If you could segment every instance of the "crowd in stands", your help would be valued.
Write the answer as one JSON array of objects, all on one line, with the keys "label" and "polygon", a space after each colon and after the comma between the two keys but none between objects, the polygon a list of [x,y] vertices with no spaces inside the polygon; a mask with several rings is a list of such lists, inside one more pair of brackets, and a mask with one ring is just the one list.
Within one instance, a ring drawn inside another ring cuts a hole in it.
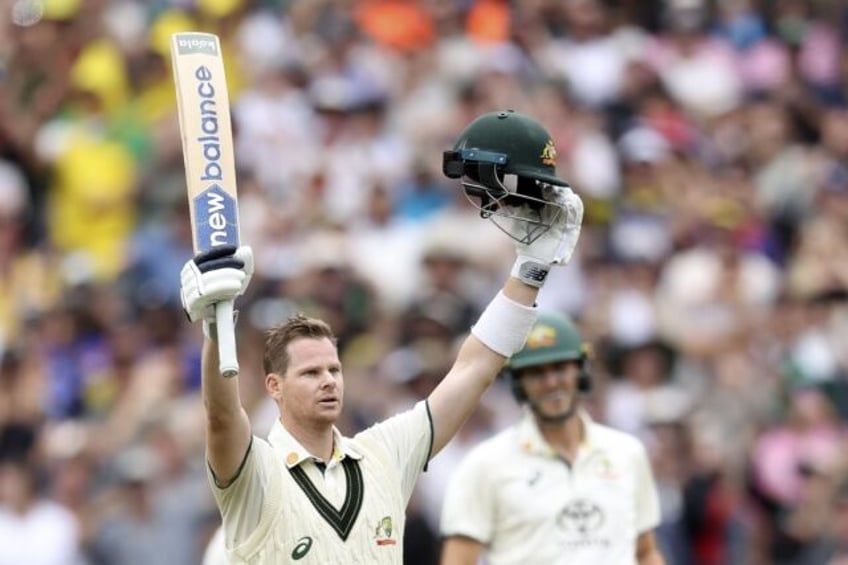
[{"label": "crowd in stands", "polygon": [[[576,259],[552,274],[541,295],[540,307],[570,314],[593,345],[594,392],[586,402],[594,418],[638,435],[648,447],[661,496],[660,544],[670,564],[827,564],[848,557],[848,7],[836,0],[11,0],[0,4],[0,565],[197,565],[220,520],[206,483],[199,383],[200,329],[188,323],[179,302],[179,270],[192,253],[181,145],[169,51],[169,34],[194,28],[219,34],[226,58],[239,180],[241,235],[256,255],[256,275],[237,305],[242,394],[257,434],[265,436],[276,411],[262,388],[261,349],[264,330],[299,310],[330,321],[338,336],[347,385],[344,433],[354,433],[424,397],[446,370],[458,345],[514,261],[509,240],[478,214],[458,185],[441,174],[441,157],[464,125],[483,112],[511,108],[537,118],[553,135],[559,154],[558,171],[586,202],[586,217]],[[406,543],[409,565],[437,563],[440,498],[452,469],[470,446],[511,422],[520,413],[505,383],[495,384],[477,413],[423,475],[410,507]]]}]

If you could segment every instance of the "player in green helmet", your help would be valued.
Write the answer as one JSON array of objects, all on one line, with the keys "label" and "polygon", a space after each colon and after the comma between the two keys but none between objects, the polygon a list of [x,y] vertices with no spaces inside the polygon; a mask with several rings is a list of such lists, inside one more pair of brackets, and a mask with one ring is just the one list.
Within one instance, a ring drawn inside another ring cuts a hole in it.
[{"label": "player in green helmet", "polygon": [[[548,314],[533,328],[523,349],[511,357],[507,365],[506,375],[510,382],[513,394],[518,401],[527,403],[537,419],[547,424],[558,424],[566,421],[575,414],[580,394],[588,393],[591,389],[591,377],[589,371],[588,345],[584,343],[578,330],[570,320],[562,316]],[[525,390],[525,386],[532,387],[534,383],[524,384],[528,381],[536,381],[545,377],[545,372],[550,365],[576,369],[576,387],[572,394],[555,395],[551,398],[543,397],[531,397]]]},{"label": "player in green helmet", "polygon": [[444,538],[442,565],[475,565],[483,555],[489,565],[636,563],[643,565],[660,565],[664,563],[654,532],[660,521],[658,496],[646,450],[637,438],[593,421],[580,406],[580,398],[591,391],[588,348],[572,320],[559,314],[541,314],[532,328],[524,347],[509,359],[506,370],[515,398],[527,408],[521,421],[472,449],[454,474],[444,500],[441,529]]}]

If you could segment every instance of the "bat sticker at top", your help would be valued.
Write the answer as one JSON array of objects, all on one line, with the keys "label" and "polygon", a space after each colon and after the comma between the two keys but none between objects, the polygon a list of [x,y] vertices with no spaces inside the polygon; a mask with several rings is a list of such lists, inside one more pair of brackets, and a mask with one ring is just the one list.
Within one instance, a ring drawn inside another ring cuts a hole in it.
[{"label": "bat sticker at top", "polygon": [[208,34],[202,33],[183,33],[176,36],[176,44],[179,55],[183,55],[195,53],[200,53],[219,57],[220,53],[217,40]]}]

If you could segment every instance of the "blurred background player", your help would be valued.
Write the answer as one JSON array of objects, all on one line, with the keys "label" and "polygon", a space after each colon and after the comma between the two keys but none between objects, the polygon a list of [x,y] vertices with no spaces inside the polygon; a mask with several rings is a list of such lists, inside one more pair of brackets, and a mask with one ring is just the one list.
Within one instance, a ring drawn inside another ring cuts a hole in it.
[{"label": "blurred background player", "polygon": [[641,565],[663,565],[653,530],[661,523],[658,496],[646,451],[638,439],[593,421],[580,406],[580,397],[592,388],[586,346],[572,320],[557,314],[542,314],[532,329],[524,348],[509,359],[507,372],[516,398],[526,406],[526,415],[520,422],[475,447],[461,464],[447,490],[443,510],[442,533],[445,538],[441,565],[474,565],[484,554],[491,565],[538,563],[557,564],[637,563]]}]

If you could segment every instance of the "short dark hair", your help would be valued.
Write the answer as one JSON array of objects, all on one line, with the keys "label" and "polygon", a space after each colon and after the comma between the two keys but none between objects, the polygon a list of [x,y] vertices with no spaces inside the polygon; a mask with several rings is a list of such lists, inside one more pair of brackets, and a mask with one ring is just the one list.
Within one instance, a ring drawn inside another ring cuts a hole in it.
[{"label": "short dark hair", "polygon": [[284,374],[290,361],[287,347],[290,343],[299,338],[310,338],[315,339],[328,338],[335,344],[337,339],[328,323],[322,320],[308,317],[300,312],[282,323],[272,328],[266,332],[263,360],[263,369],[266,374],[271,373]]}]

